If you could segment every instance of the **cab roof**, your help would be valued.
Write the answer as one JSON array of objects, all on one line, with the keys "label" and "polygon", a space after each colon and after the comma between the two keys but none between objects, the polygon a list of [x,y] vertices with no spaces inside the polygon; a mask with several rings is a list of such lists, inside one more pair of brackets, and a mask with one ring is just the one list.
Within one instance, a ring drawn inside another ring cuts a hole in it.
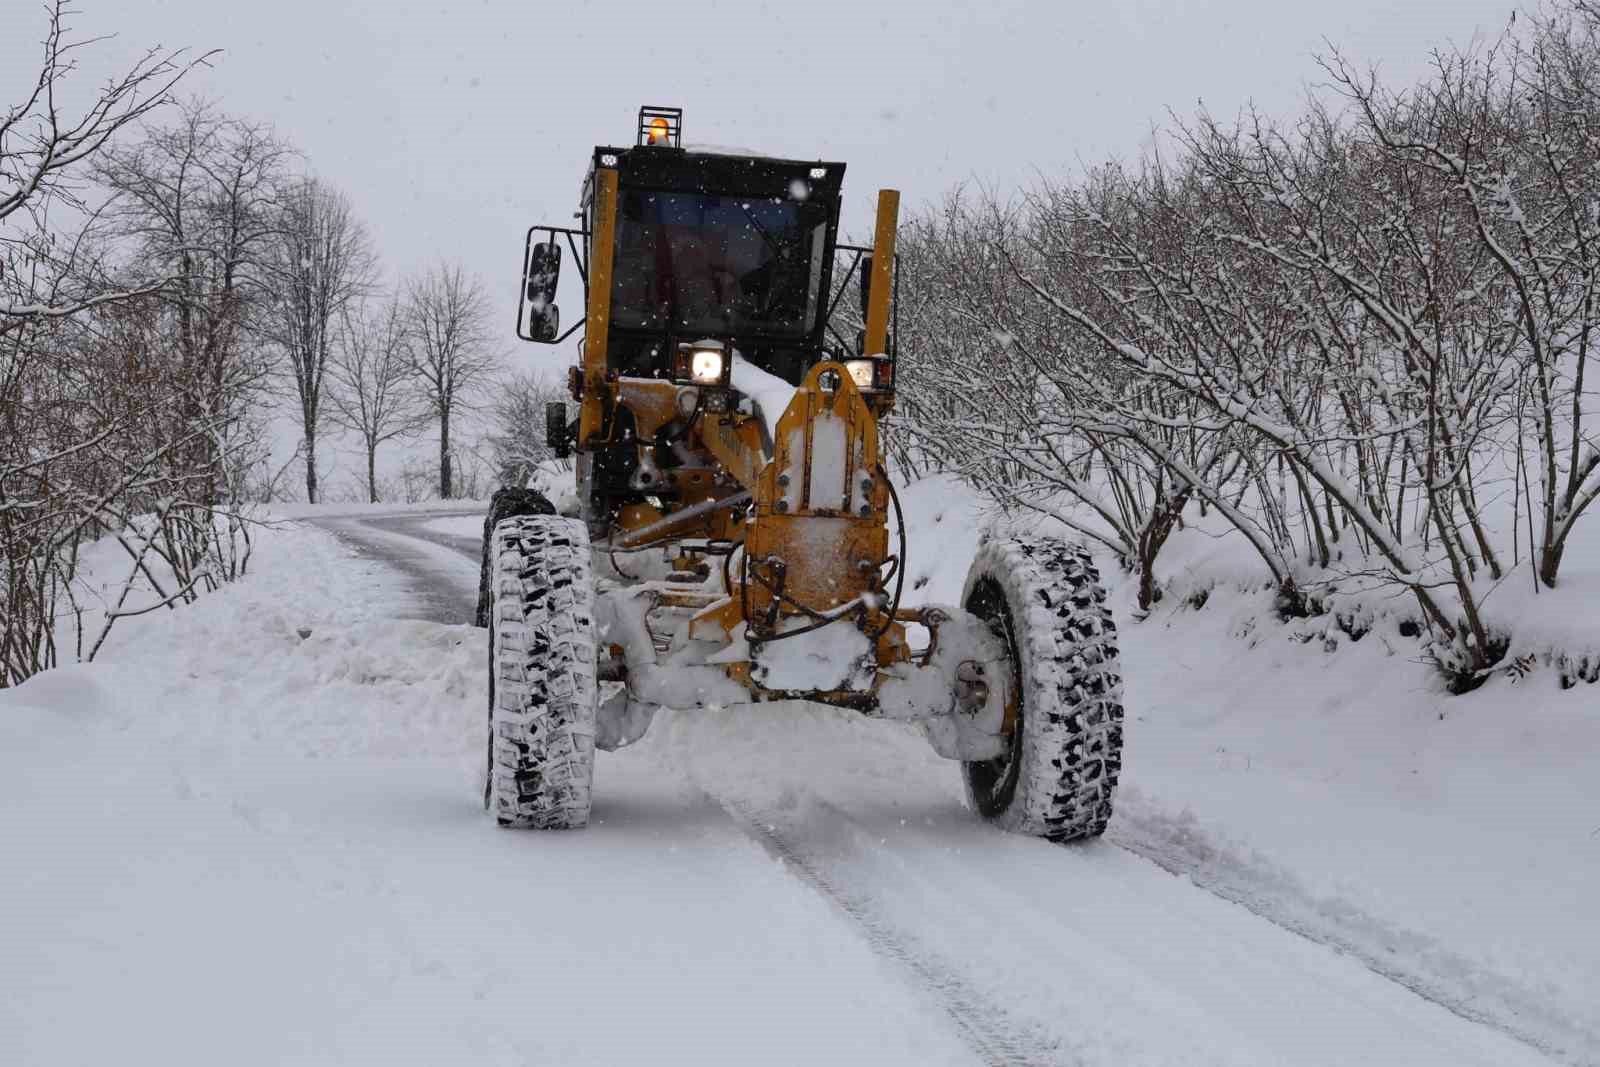
[{"label": "cab roof", "polygon": [[772,157],[736,154],[728,150],[697,146],[691,149],[660,146],[596,146],[592,155],[590,173],[600,169],[616,169],[621,187],[789,198],[794,181],[806,182],[810,197],[838,201],[846,164],[839,162],[795,160]]}]

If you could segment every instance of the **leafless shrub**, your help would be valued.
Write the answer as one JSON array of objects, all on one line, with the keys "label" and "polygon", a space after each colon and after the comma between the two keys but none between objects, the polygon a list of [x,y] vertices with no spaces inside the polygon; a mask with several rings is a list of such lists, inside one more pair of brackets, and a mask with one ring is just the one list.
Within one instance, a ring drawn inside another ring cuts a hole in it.
[{"label": "leafless shrub", "polygon": [[1316,611],[1334,593],[1400,590],[1415,601],[1429,630],[1429,649],[1453,689],[1476,686],[1513,642],[1485,611],[1489,596],[1520,567],[1537,587],[1555,586],[1573,525],[1600,494],[1600,465],[1586,365],[1600,313],[1600,232],[1593,205],[1600,200],[1600,19],[1584,8],[1552,9],[1493,45],[1438,53],[1423,85],[1396,92],[1335,54],[1325,64],[1345,107],[1312,98],[1301,121],[1280,127],[1253,115],[1226,125],[1204,114],[1172,131],[1177,150],[1040,186],[1017,200],[957,195],[938,213],[913,221],[903,242],[902,287],[914,291],[901,392],[917,446],[1012,506],[1047,512],[1115,551],[1139,573],[1142,604],[1159,595],[1155,557],[1189,507],[1223,516],[1252,546],[1290,614]]},{"label": "leafless shrub", "polygon": [[[0,115],[0,685],[12,684],[58,662],[64,652],[92,658],[117,619],[175,604],[240,572],[248,559],[248,532],[232,518],[212,511],[232,456],[203,446],[219,433],[214,420],[175,421],[175,385],[164,350],[149,344],[163,293],[174,280],[170,260],[126,257],[106,222],[111,214],[88,178],[111,158],[114,136],[151,117],[194,63],[175,52],[151,51],[108,82],[82,111],[68,115],[61,106],[88,40],[71,37],[66,4],[47,6],[47,28],[37,80],[27,98]],[[128,576],[105,603],[87,605],[77,569],[84,544],[105,535],[126,552]],[[72,650],[56,647],[64,635],[73,637]]]},{"label": "leafless shrub", "polygon": [[[206,104],[188,103],[167,124],[157,121],[179,78],[195,64],[178,53],[151,51],[104,87],[81,112],[69,115],[60,107],[88,40],[72,40],[66,25],[70,9],[51,4],[39,75],[29,97],[0,116],[0,685],[13,684],[68,657],[94,658],[118,619],[177,606],[244,573],[252,539],[241,504],[273,489],[258,395],[265,368],[257,318],[271,290],[265,257],[283,172],[284,147],[266,130],[227,118]],[[98,543],[93,585],[79,567],[90,543]]]},{"label": "leafless shrub", "polygon": [[[546,405],[553,402],[564,402],[568,395],[565,386],[538,372],[525,372],[495,383],[495,399],[490,408],[492,428],[486,440],[500,486],[526,487],[541,466],[557,461],[547,441],[546,428]],[[564,469],[570,469],[570,461],[563,461]]]}]

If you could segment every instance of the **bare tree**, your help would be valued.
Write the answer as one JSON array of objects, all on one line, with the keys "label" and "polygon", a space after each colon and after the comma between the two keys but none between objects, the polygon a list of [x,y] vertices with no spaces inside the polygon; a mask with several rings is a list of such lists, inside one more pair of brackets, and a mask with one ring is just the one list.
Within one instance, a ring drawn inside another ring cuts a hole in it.
[{"label": "bare tree", "polygon": [[337,345],[328,368],[331,388],[327,395],[330,420],[361,437],[366,459],[366,486],[369,502],[380,502],[380,490],[376,472],[376,453],[381,444],[418,433],[429,420],[429,405],[418,389],[411,356],[404,309],[398,297],[388,297],[375,308],[365,306],[347,307],[340,314]]},{"label": "bare tree", "polygon": [[[261,293],[262,259],[282,149],[265,132],[218,117],[205,105],[191,104],[171,127],[141,123],[137,139],[122,121],[123,138],[72,150],[110,197],[103,207],[87,211],[80,187],[54,197],[93,224],[64,244],[40,212],[32,216],[46,228],[35,248],[69,250],[53,258],[34,254],[27,277],[49,279],[51,291],[17,329],[5,331],[8,397],[26,417],[15,421],[15,453],[0,461],[0,538],[12,563],[5,584],[5,673],[13,679],[52,664],[59,603],[64,599],[79,622],[78,656],[92,658],[117,618],[186,602],[242,573],[249,559],[249,526],[237,507],[245,476],[260,454],[259,422],[246,416],[261,370],[250,326]],[[76,582],[78,547],[85,539],[111,536],[129,555],[129,572],[108,601],[100,603]],[[84,644],[84,618],[100,620]]]},{"label": "bare tree", "polygon": [[36,78],[26,99],[0,113],[0,222],[9,224],[0,233],[0,338],[40,318],[61,318],[94,306],[149,291],[164,275],[158,263],[127,287],[109,286],[97,258],[86,256],[85,227],[78,237],[64,237],[50,219],[53,207],[72,215],[93,217],[95,210],[85,199],[83,178],[89,166],[120,130],[145,118],[170,101],[172,90],[180,79],[211,56],[187,59],[184,51],[150,49],[121,74],[110,78],[82,109],[69,112],[62,103],[73,95],[64,91],[83,50],[99,39],[70,37],[67,22],[71,10],[63,0],[47,5],[47,28]]},{"label": "bare tree", "polygon": [[441,263],[407,285],[404,305],[412,368],[439,423],[439,489],[441,500],[453,496],[451,436],[452,421],[486,383],[498,361],[490,346],[489,303],[479,280],[467,277],[459,265]]},{"label": "bare tree", "polygon": [[163,312],[161,326],[178,361],[173,373],[181,395],[173,416],[189,424],[213,427],[213,432],[198,444],[201,462],[218,472],[200,498],[209,504],[224,498],[223,458],[229,448],[227,437],[266,383],[268,363],[257,329],[273,284],[270,260],[288,149],[265,127],[226,117],[210,104],[198,100],[185,103],[175,124],[146,128],[140,141],[108,150],[96,166],[98,179],[115,194],[106,216],[110,234],[132,245],[146,262],[165,264],[173,278],[160,290]]},{"label": "bare tree", "polygon": [[302,430],[307,502],[318,502],[317,445],[323,410],[324,382],[334,355],[336,336],[347,313],[373,288],[378,267],[370,236],[343,194],[313,177],[294,182],[283,195],[270,262],[272,296],[263,320],[263,331],[286,360],[284,370],[293,380]]}]

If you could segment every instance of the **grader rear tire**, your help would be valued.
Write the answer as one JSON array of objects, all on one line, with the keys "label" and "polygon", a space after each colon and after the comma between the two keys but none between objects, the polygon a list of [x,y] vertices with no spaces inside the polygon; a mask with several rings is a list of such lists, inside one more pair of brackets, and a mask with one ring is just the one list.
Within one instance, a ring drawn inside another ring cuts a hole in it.
[{"label": "grader rear tire", "polygon": [[1088,550],[1050,537],[987,539],[980,547],[964,587],[963,602],[968,611],[986,620],[1010,648],[1013,691],[1019,697],[1007,754],[995,760],[963,763],[963,776],[971,804],[982,817],[1007,830],[1064,842],[1102,835],[1111,816],[1121,765],[1123,706],[1116,628]]},{"label": "grader rear tire", "polygon": [[596,655],[595,602],[588,532],[582,520],[553,516],[524,516],[501,521],[491,533],[491,578],[489,622],[489,737],[485,804],[501,826],[573,830],[586,826],[590,815],[596,721],[599,698]]}]

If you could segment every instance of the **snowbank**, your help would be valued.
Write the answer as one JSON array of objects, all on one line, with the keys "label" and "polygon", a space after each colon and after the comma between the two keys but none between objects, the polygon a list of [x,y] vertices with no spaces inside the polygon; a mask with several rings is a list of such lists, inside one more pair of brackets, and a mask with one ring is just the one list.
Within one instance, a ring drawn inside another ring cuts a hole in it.
[{"label": "snowbank", "polygon": [[[1468,696],[1447,695],[1413,639],[1401,636],[1393,603],[1365,605],[1366,634],[1354,641],[1333,615],[1283,624],[1243,539],[1192,526],[1175,534],[1159,562],[1169,594],[1139,621],[1134,585],[1108,557],[1100,560],[1121,624],[1128,715],[1124,785],[1112,839],[1231,898],[1347,951],[1467,1012],[1495,1020],[1580,1062],[1600,1064],[1600,912],[1591,902],[1600,877],[1600,778],[1593,766],[1600,744],[1600,685],[1561,690],[1559,671],[1538,668],[1520,679],[1501,672]],[[1561,589],[1533,593],[1524,570],[1490,597],[1490,610],[1519,634],[1518,649],[1591,654],[1600,642],[1600,523],[1592,523],[1567,559]],[[901,490],[911,520],[911,586],[928,599],[949,601],[958,594],[981,525],[1003,522],[957,481],[940,476]]]},{"label": "snowbank", "polygon": [[296,519],[418,514],[469,510],[485,513],[489,504],[486,500],[466,499],[432,500],[413,503],[380,503],[376,504],[345,502],[310,504],[299,502],[281,502],[272,504],[265,510],[268,519]]},{"label": "snowbank", "polygon": [[1315,639],[1272,618],[1270,593],[1246,594],[1219,586],[1199,612],[1174,604],[1122,629],[1129,718],[1123,792],[1112,838],[1226,896],[1344,950],[1470,1014],[1495,1020],[1585,1063],[1600,1051],[1600,914],[1592,904],[1592,887],[1600,881],[1600,782],[1592,762],[1600,747],[1600,709],[1590,687],[1562,692],[1548,671],[1517,684],[1500,677],[1466,697],[1446,695],[1391,623],[1353,643],[1334,627]]},{"label": "snowbank", "polygon": [[[1558,670],[1536,669],[1521,678],[1501,672],[1466,697],[1446,694],[1415,639],[1402,636],[1393,602],[1343,603],[1371,629],[1354,641],[1333,615],[1283,624],[1244,539],[1193,526],[1176,534],[1159,561],[1168,595],[1140,621],[1135,587],[1110,558],[1100,560],[1121,624],[1128,713],[1124,787],[1111,837],[1119,843],[1312,937],[1332,943],[1467,1013],[1495,1020],[1582,1063],[1600,1059],[1600,911],[1592,906],[1592,887],[1600,883],[1600,777],[1593,769],[1600,743],[1600,687],[1585,684],[1563,691]],[[1600,637],[1600,533],[1598,522],[1568,557],[1560,590],[1533,593],[1524,570],[1489,598],[1496,620],[1516,628],[1519,649],[1593,656]],[[936,601],[956,595],[976,538],[981,503],[956,481],[937,477],[901,491],[912,518],[912,569]]]}]

